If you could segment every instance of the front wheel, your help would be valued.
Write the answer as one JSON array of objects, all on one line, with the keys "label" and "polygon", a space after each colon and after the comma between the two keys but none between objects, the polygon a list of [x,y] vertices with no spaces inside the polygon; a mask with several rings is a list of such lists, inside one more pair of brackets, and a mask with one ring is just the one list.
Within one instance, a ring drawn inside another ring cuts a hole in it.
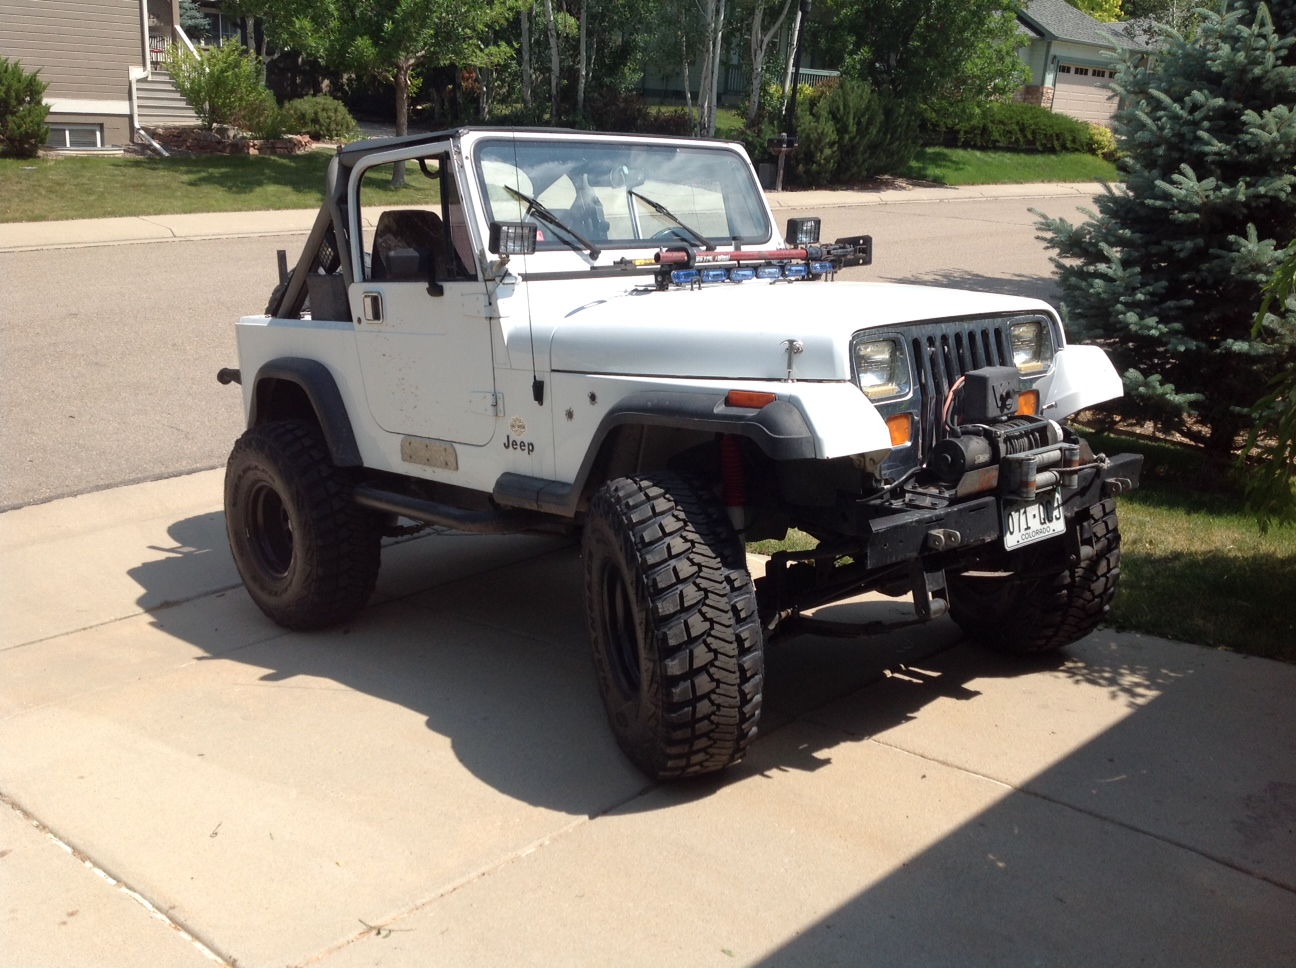
[{"label": "front wheel", "polygon": [[227,531],[235,563],[250,595],[261,610],[278,624],[297,630],[325,627],[345,620],[364,607],[375,586],[380,564],[380,530],[377,516],[353,503],[346,481],[333,463],[317,426],[304,420],[281,420],[248,429],[233,446],[224,480]]},{"label": "front wheel", "polygon": [[660,473],[608,482],[593,498],[582,538],[587,615],[597,677],[611,727],[621,747],[639,768],[654,779],[670,779],[718,771],[741,758],[755,735],[762,705],[763,649],[755,595],[741,542],[714,496],[674,474]]},{"label": "front wheel", "polygon": [[961,575],[948,577],[951,618],[976,642],[993,650],[1013,654],[1049,652],[1079,640],[1097,628],[1112,603],[1120,573],[1120,536],[1114,499],[1108,499],[1077,513],[1074,527],[1080,529],[1085,556],[1061,569],[1032,562],[1033,555],[1024,556],[1025,564],[1013,575],[988,577]]}]

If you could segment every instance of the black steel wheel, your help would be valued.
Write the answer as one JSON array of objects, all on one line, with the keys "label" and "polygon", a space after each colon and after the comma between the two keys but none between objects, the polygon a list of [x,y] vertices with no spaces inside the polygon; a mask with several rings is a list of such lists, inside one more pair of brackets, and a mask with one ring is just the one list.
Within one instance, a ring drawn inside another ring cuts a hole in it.
[{"label": "black steel wheel", "polygon": [[236,443],[228,461],[225,482],[226,527],[236,566],[253,600],[273,621],[292,629],[320,628],[343,621],[362,609],[373,591],[380,564],[380,522],[377,516],[353,503],[347,478],[333,466],[317,425],[301,419],[267,423],[247,430]]},{"label": "black steel wheel", "polygon": [[1113,601],[1120,573],[1120,535],[1114,498],[1078,512],[1073,527],[1078,528],[1085,555],[1060,569],[1028,553],[1022,556],[1023,565],[1013,575],[989,577],[958,575],[948,577],[951,617],[973,640],[992,650],[1013,654],[1030,654],[1051,651],[1079,640],[1097,628]]},{"label": "black steel wheel", "polygon": [[619,744],[635,764],[653,779],[679,778],[721,770],[742,757],[756,733],[762,704],[763,648],[755,595],[742,544],[718,502],[703,489],[671,473],[609,481],[592,500],[582,539],[587,614],[595,667],[608,719]]}]

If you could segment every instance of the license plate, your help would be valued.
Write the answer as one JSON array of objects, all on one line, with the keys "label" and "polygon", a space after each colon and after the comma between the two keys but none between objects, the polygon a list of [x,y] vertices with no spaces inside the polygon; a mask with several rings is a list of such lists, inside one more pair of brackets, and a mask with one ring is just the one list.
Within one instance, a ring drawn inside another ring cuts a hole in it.
[{"label": "license plate", "polygon": [[1059,489],[1054,488],[1051,493],[1031,504],[1004,504],[1002,510],[1004,547],[1009,550],[1036,542],[1061,534],[1066,530]]}]

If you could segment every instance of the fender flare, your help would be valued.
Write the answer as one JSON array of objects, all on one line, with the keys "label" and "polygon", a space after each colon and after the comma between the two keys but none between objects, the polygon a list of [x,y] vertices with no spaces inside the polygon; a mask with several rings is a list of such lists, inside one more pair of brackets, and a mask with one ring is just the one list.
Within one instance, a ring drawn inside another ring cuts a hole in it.
[{"label": "fender flare", "polygon": [[629,424],[664,426],[748,437],[772,460],[811,459],[815,456],[814,436],[803,415],[795,405],[787,401],[777,400],[757,410],[726,406],[724,392],[646,391],[628,395],[620,400],[605,414],[591,442],[590,450],[595,453],[614,427]]},{"label": "fender flare", "polygon": [[591,440],[575,479],[571,484],[513,473],[501,474],[493,490],[493,497],[497,503],[572,517],[576,512],[581,494],[605,441],[615,428],[626,425],[658,426],[736,435],[751,439],[770,459],[779,461],[814,458],[816,453],[813,434],[800,410],[788,401],[775,401],[758,410],[725,406],[725,393],[711,391],[695,392],[662,390],[633,393],[623,398],[605,414]]},{"label": "fender flare", "polygon": [[303,391],[315,415],[335,466],[344,467],[362,466],[363,462],[345,404],[333,374],[324,364],[312,359],[285,357],[268,361],[258,369],[251,392],[248,426],[253,427],[262,421],[259,411],[262,387],[270,381],[280,381],[296,385]]}]

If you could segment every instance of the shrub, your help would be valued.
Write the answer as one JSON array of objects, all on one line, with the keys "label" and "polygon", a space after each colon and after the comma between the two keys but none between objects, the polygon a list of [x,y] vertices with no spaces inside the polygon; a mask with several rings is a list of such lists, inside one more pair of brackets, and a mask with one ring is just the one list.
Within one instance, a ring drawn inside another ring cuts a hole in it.
[{"label": "shrub", "polygon": [[1110,129],[1101,125],[1090,123],[1090,135],[1089,152],[1110,161],[1115,162],[1119,155],[1114,134]]},{"label": "shrub", "polygon": [[288,102],[283,106],[284,122],[287,128],[295,133],[309,134],[314,140],[344,141],[353,138],[357,123],[345,106],[337,99],[324,95],[318,95],[299,98]]},{"label": "shrub", "polygon": [[249,121],[265,118],[268,91],[261,82],[259,64],[255,57],[240,45],[231,43],[219,48],[205,48],[196,56],[181,45],[172,45],[168,50],[167,67],[178,89],[187,99],[202,122],[209,128],[219,124],[232,125],[242,129],[249,128]]},{"label": "shrub", "polygon": [[[878,95],[867,82],[846,78],[811,90],[803,101],[798,93],[797,116],[798,149],[789,157],[785,177],[792,183],[816,186],[850,183],[905,168],[918,146],[917,114],[908,104]],[[766,115],[754,128],[743,131],[743,142],[755,162],[774,160],[766,143],[781,132],[781,119]]]},{"label": "shrub", "polygon": [[646,123],[642,129],[642,133],[648,133],[673,136],[688,136],[692,133],[693,123],[689,113],[684,107],[674,107],[649,113]]},{"label": "shrub", "polygon": [[935,140],[950,146],[971,148],[1032,150],[1048,152],[1089,152],[1091,141],[1090,125],[1036,105],[989,101],[932,120],[943,125],[943,129],[933,132]]},{"label": "shrub", "polygon": [[637,94],[610,89],[603,89],[591,93],[586,101],[584,122],[591,129],[627,133],[635,133],[651,130],[652,114],[645,100]]},{"label": "shrub", "polygon": [[38,79],[37,72],[28,73],[23,70],[19,62],[0,57],[0,155],[22,158],[35,157],[47,138],[46,119],[50,108],[41,101],[47,85]]},{"label": "shrub", "polygon": [[289,127],[289,118],[285,110],[279,107],[272,93],[266,89],[262,98],[258,101],[247,104],[240,113],[236,126],[256,139],[281,139]]}]

